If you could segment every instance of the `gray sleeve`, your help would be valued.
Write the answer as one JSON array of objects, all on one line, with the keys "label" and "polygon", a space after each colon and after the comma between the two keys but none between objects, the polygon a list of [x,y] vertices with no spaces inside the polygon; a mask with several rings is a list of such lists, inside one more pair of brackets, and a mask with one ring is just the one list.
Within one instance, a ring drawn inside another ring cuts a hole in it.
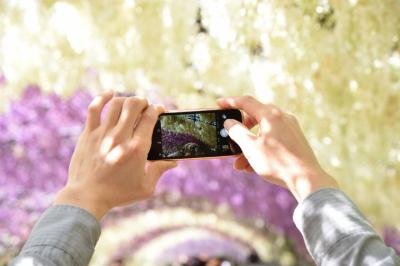
[{"label": "gray sleeve", "polygon": [[307,248],[317,265],[400,265],[400,259],[392,248],[387,247],[379,236],[350,199],[342,192],[336,189],[321,189],[308,196],[296,209],[294,213],[294,222],[302,234]]},{"label": "gray sleeve", "polygon": [[87,211],[77,207],[66,205],[58,205],[48,208],[34,227],[28,239],[20,253],[10,264],[14,266],[25,265],[88,265],[101,231],[100,225],[96,218]]}]

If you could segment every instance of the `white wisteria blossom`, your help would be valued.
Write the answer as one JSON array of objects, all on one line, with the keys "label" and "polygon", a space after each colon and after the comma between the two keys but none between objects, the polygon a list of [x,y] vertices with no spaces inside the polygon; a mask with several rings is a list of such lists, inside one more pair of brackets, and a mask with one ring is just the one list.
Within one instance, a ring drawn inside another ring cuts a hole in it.
[{"label": "white wisteria blossom", "polygon": [[180,108],[214,106],[216,98],[225,95],[252,94],[264,101],[273,102],[297,115],[322,163],[339,181],[344,190],[351,195],[376,226],[387,224],[399,226],[400,214],[397,210],[400,203],[400,136],[400,27],[400,2],[396,0],[377,1],[337,0],[308,1],[304,0],[244,0],[240,1],[222,0],[150,1],[146,0],[90,1],[30,1],[1,1],[0,9],[0,109],[5,109],[9,100],[17,98],[27,84],[38,84],[47,92],[54,91],[63,96],[68,96],[78,89],[84,88],[94,93],[112,88],[121,91],[132,91],[144,95],[152,93],[173,98]]}]

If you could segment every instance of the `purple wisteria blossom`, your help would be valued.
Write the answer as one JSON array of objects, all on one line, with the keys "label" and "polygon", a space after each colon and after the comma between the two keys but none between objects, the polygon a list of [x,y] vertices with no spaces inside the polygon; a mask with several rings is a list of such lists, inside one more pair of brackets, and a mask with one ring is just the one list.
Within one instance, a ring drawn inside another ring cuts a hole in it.
[{"label": "purple wisteria blossom", "polygon": [[6,79],[5,75],[0,72],[0,86],[4,85],[5,83],[6,85]]},{"label": "purple wisteria blossom", "polygon": [[[19,245],[27,238],[31,227],[41,213],[50,203],[55,194],[66,182],[68,165],[77,139],[83,127],[87,108],[92,96],[85,92],[78,92],[66,101],[54,94],[45,95],[36,86],[29,86],[19,100],[11,104],[10,110],[0,116],[0,201],[1,205],[0,220],[0,246],[3,253],[8,248]],[[215,204],[228,204],[239,217],[251,219],[257,217],[280,232],[294,236],[297,240],[299,236],[291,220],[291,214],[296,202],[286,190],[268,184],[255,175],[249,175],[237,172],[232,169],[230,160],[213,160],[185,162],[165,176],[159,186],[159,192],[166,192],[177,191],[184,197],[197,197],[205,199]]]},{"label": "purple wisteria blossom", "polygon": [[[28,86],[19,100],[11,103],[10,109],[0,115],[0,255],[13,252],[25,241],[33,224],[45,208],[49,205],[55,194],[66,182],[69,162],[78,137],[83,128],[87,107],[93,95],[79,90],[66,101],[55,94],[43,94],[37,86]],[[292,221],[292,214],[297,202],[287,190],[266,182],[256,175],[237,171],[232,168],[233,159],[215,160],[181,161],[178,167],[166,173],[162,178],[157,188],[158,198],[169,193],[179,194],[182,201],[199,199],[198,202],[209,202],[212,206],[211,212],[219,206],[227,206],[238,219],[264,225],[273,232],[284,235],[293,240],[300,251],[304,251],[304,245],[301,237]],[[399,234],[386,228],[385,233],[386,242],[399,250]]]},{"label": "purple wisteria blossom", "polygon": [[213,159],[211,160],[204,160],[184,161],[176,168],[168,172],[162,177],[158,187],[158,192],[171,191],[179,191],[183,197],[205,198],[215,204],[228,204],[232,209],[238,218],[245,220],[247,219],[253,221],[257,219],[279,233],[282,233],[293,239],[300,247],[303,247],[303,239],[293,223],[292,216],[296,203],[294,197],[285,189],[266,182],[261,178],[255,174],[250,174],[234,170],[232,166],[234,160],[230,159]]},{"label": "purple wisteria blossom", "polygon": [[183,145],[187,143],[191,143],[195,145],[201,149],[203,151],[210,151],[210,146],[205,143],[191,134],[187,133],[180,133],[172,131],[162,129],[162,134],[161,132],[162,140],[162,149],[164,153],[169,154],[179,154],[183,155],[182,151],[179,150]]},{"label": "purple wisteria blossom", "polygon": [[18,246],[28,236],[31,226],[40,214],[49,204],[55,192],[61,188],[67,179],[67,171],[70,157],[73,151],[77,138],[81,131],[86,114],[85,110],[92,97],[88,93],[78,92],[67,100],[63,100],[55,94],[45,95],[35,86],[28,86],[20,100],[12,103],[8,112],[0,115],[0,204],[1,208],[0,215],[0,254],[11,246]]}]

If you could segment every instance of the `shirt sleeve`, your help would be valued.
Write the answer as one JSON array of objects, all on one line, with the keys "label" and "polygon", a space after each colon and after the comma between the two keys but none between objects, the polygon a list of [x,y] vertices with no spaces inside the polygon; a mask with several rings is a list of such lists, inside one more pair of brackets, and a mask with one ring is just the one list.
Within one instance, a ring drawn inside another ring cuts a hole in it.
[{"label": "shirt sleeve", "polygon": [[14,266],[25,265],[88,265],[101,232],[100,224],[95,217],[85,210],[77,207],[66,205],[55,205],[46,210],[34,227],[28,239],[20,253],[10,264]]},{"label": "shirt sleeve", "polygon": [[294,222],[302,234],[307,248],[317,265],[394,265],[400,265],[400,259],[392,248],[387,247],[379,236],[354,204],[344,193],[339,190],[330,188],[319,190],[311,194],[300,204],[296,208],[294,214]]}]

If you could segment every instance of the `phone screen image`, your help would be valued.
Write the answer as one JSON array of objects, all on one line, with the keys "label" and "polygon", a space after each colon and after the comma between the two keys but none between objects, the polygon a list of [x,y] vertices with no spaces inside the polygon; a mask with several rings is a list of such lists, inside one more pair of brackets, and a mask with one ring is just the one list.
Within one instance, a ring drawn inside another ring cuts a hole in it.
[{"label": "phone screen image", "polygon": [[148,158],[153,160],[160,159],[178,159],[207,157],[226,156],[241,153],[240,149],[229,137],[223,126],[224,119],[232,118],[241,121],[241,114],[239,110],[211,110],[209,111],[201,111],[165,113],[160,115],[153,134],[152,145]]}]

